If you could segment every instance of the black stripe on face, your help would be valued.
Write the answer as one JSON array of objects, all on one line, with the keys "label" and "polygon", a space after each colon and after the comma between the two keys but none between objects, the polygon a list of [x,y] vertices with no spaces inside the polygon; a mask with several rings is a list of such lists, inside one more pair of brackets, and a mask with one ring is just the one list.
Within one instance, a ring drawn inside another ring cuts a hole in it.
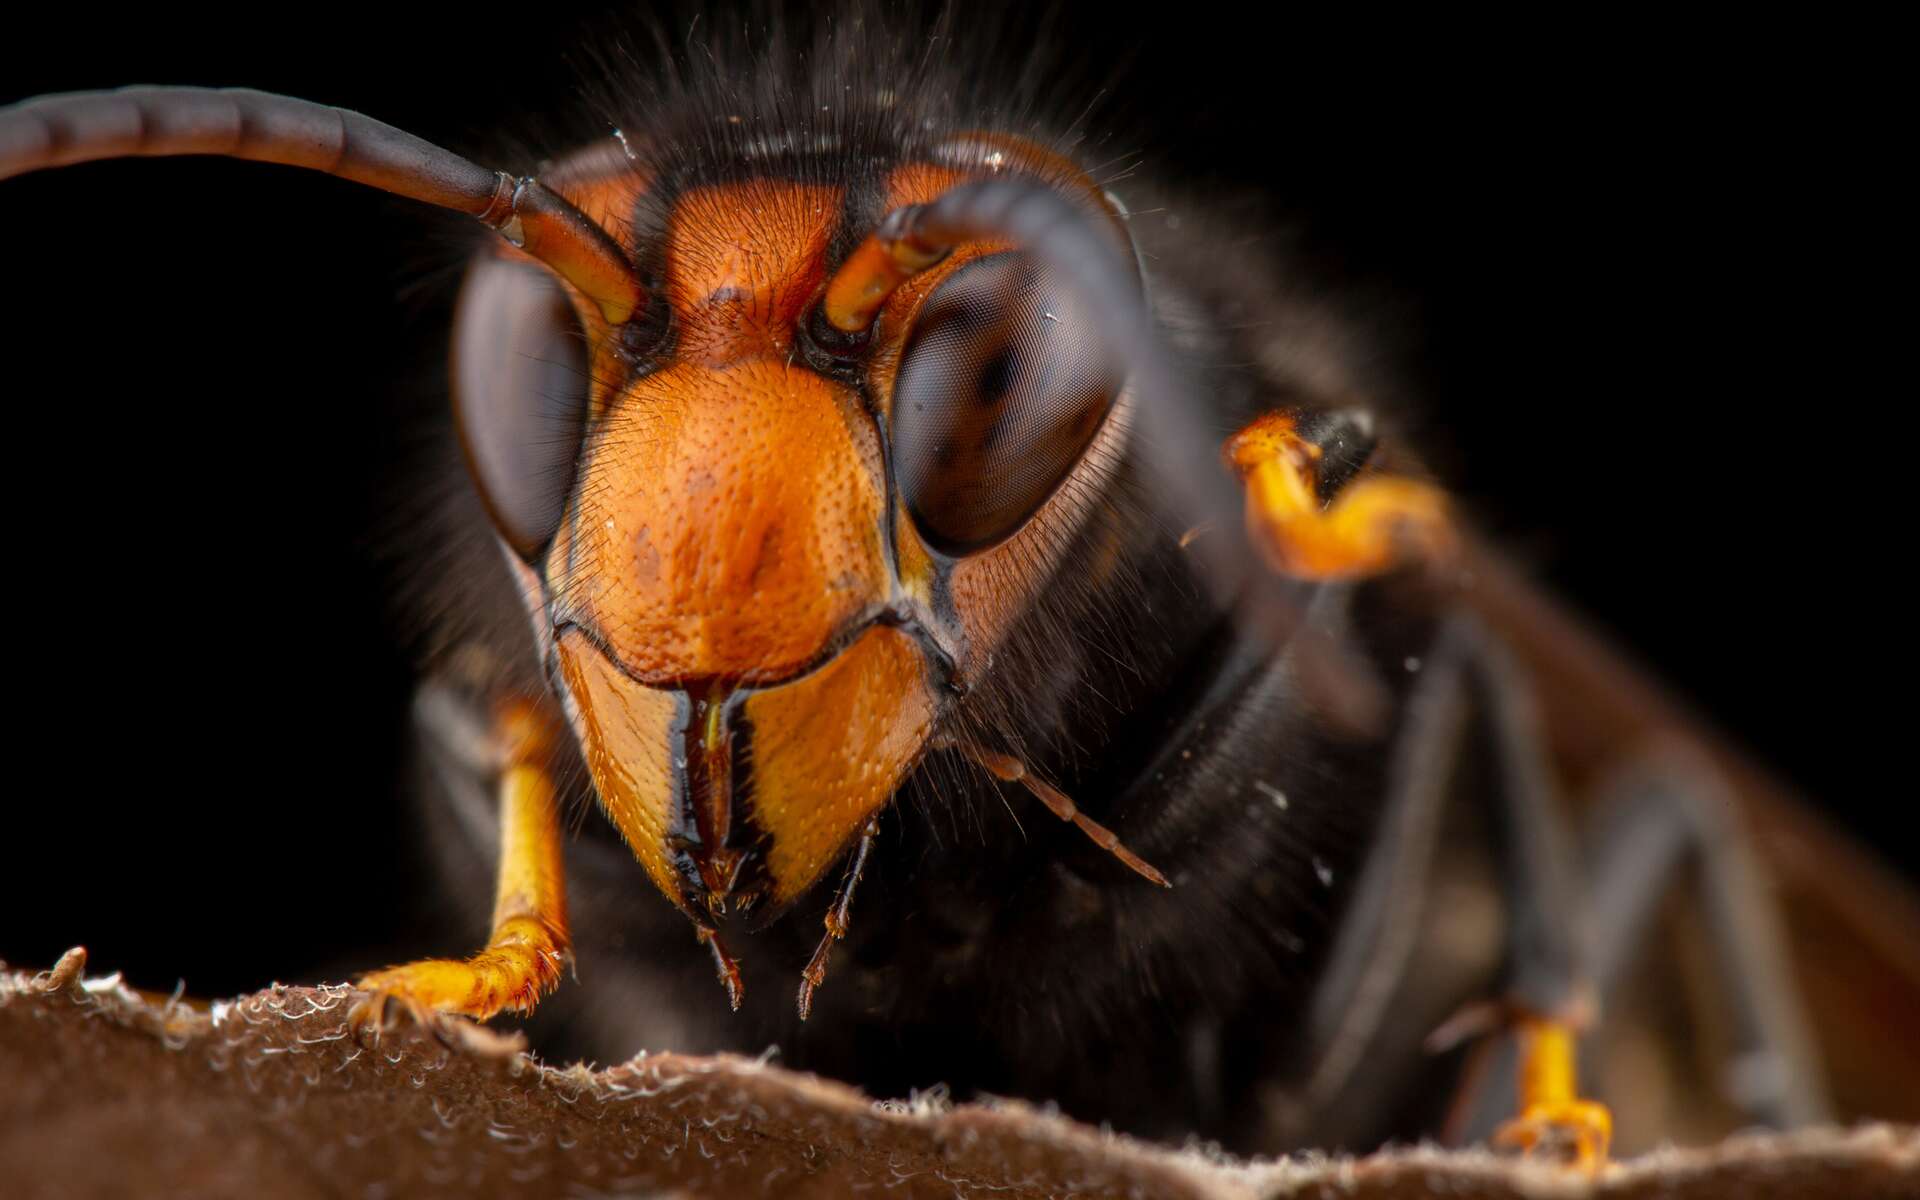
[{"label": "black stripe on face", "polygon": [[731,910],[749,912],[772,890],[762,851],[770,838],[755,816],[752,801],[751,747],[752,730],[743,706],[751,692],[715,682],[692,684],[680,694],[680,712],[671,733],[675,740],[671,823],[666,836],[668,856],[682,882],[686,906],[717,921]]},{"label": "black stripe on face", "polygon": [[826,250],[826,273],[829,278],[842,265],[857,246],[874,231],[886,214],[886,182],[897,164],[890,162],[883,166],[870,159],[867,164],[851,172],[845,180],[837,223]]}]

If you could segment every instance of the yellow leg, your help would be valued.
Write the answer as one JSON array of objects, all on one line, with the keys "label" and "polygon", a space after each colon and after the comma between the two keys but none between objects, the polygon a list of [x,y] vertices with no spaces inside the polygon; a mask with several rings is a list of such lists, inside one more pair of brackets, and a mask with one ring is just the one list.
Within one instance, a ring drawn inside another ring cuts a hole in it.
[{"label": "yellow leg", "polygon": [[1321,448],[1298,434],[1293,418],[1280,412],[1262,415],[1228,440],[1223,454],[1241,478],[1247,494],[1246,516],[1249,533],[1275,570],[1291,576],[1313,579],[1341,579],[1377,575],[1410,559],[1438,560],[1450,555],[1457,541],[1443,493],[1425,483],[1390,475],[1364,475],[1343,487],[1329,504],[1322,504],[1317,487]]},{"label": "yellow leg", "polygon": [[1604,1105],[1579,1098],[1576,1085],[1575,1033],[1567,1022],[1528,1017],[1522,1018],[1517,1029],[1521,1041],[1519,1071],[1520,1115],[1500,1128],[1493,1137],[1496,1144],[1515,1147],[1530,1153],[1546,1149],[1571,1153],[1575,1165],[1592,1172],[1607,1160],[1612,1130],[1612,1115]]},{"label": "yellow leg", "polygon": [[557,984],[570,955],[559,817],[549,762],[556,731],[550,719],[531,703],[516,700],[499,708],[494,725],[502,752],[500,791],[501,845],[492,933],[487,947],[467,960],[429,959],[374,972],[357,983],[371,995],[355,1009],[354,1024],[385,1023],[396,1011],[423,1022],[432,1014],[460,1014],[484,1021],[503,1010],[530,1012]]}]

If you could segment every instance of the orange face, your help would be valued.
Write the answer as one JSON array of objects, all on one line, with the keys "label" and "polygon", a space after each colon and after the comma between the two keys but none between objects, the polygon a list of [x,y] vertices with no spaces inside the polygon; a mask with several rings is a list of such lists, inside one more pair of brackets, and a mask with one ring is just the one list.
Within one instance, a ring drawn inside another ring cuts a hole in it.
[{"label": "orange face", "polygon": [[[841,857],[923,755],[950,700],[981,665],[1022,600],[1005,564],[1036,586],[1060,539],[1044,531],[1079,519],[1072,497],[1056,495],[1001,545],[959,564],[924,545],[890,478],[884,429],[903,350],[921,308],[945,277],[1006,246],[969,246],[896,292],[883,309],[859,377],[816,370],[800,351],[801,328],[826,283],[845,196],[834,186],[765,178],[685,190],[672,200],[649,260],[661,264],[652,303],[666,306],[664,342],[640,367],[613,351],[619,336],[578,292],[566,291],[590,352],[583,443],[558,527],[521,580],[603,807],[660,890],[702,925],[729,910],[775,912],[805,892]],[[623,160],[601,154],[566,165],[546,182],[614,232],[647,186]],[[887,206],[930,200],[969,174],[950,163],[900,166],[882,188]],[[1035,156],[1028,169],[1054,176],[1072,168],[1018,142],[980,139],[977,174],[1003,169],[1010,150]]]}]

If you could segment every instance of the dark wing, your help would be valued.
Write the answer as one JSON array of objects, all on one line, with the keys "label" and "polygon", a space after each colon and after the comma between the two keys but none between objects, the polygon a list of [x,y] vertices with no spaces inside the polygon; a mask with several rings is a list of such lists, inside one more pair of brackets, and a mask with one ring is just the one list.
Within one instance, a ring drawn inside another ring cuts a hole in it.
[{"label": "dark wing", "polygon": [[[1681,743],[1711,764],[1751,841],[1766,887],[1779,903],[1787,971],[1797,985],[1836,1119],[1920,1120],[1920,993],[1920,896],[1863,847],[1832,827],[1817,808],[1741,754],[1631,662],[1489,551],[1473,549],[1467,602],[1528,662],[1538,688],[1552,754],[1575,797],[1598,795],[1607,776],[1638,749]],[[1665,921],[1662,935],[1650,939],[1642,957],[1668,954],[1681,979],[1698,982],[1701,926],[1682,917]],[[1701,1062],[1697,1040],[1713,1033],[1713,1021],[1696,1021],[1674,1054]]]}]

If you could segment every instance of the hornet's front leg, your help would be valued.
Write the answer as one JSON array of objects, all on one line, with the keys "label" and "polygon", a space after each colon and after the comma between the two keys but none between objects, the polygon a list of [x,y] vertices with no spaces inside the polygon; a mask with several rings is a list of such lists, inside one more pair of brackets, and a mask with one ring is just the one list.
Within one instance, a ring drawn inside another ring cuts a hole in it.
[{"label": "hornet's front leg", "polygon": [[498,771],[500,850],[491,937],[485,949],[467,959],[427,959],[375,972],[357,981],[370,995],[353,1010],[354,1025],[385,1024],[398,1013],[425,1023],[434,1014],[458,1014],[484,1021],[502,1011],[529,1012],[556,986],[571,955],[566,906],[559,816],[550,760],[562,732],[547,711],[531,701],[516,698],[495,707],[490,748]]},{"label": "hornet's front leg", "polygon": [[1270,412],[1259,417],[1228,439],[1223,454],[1245,486],[1247,532],[1273,569],[1289,577],[1318,580],[1365,578],[1414,560],[1439,561],[1451,555],[1457,540],[1444,495],[1430,485],[1389,473],[1360,473],[1376,447],[1371,416],[1362,409],[1337,409],[1312,412]]}]

